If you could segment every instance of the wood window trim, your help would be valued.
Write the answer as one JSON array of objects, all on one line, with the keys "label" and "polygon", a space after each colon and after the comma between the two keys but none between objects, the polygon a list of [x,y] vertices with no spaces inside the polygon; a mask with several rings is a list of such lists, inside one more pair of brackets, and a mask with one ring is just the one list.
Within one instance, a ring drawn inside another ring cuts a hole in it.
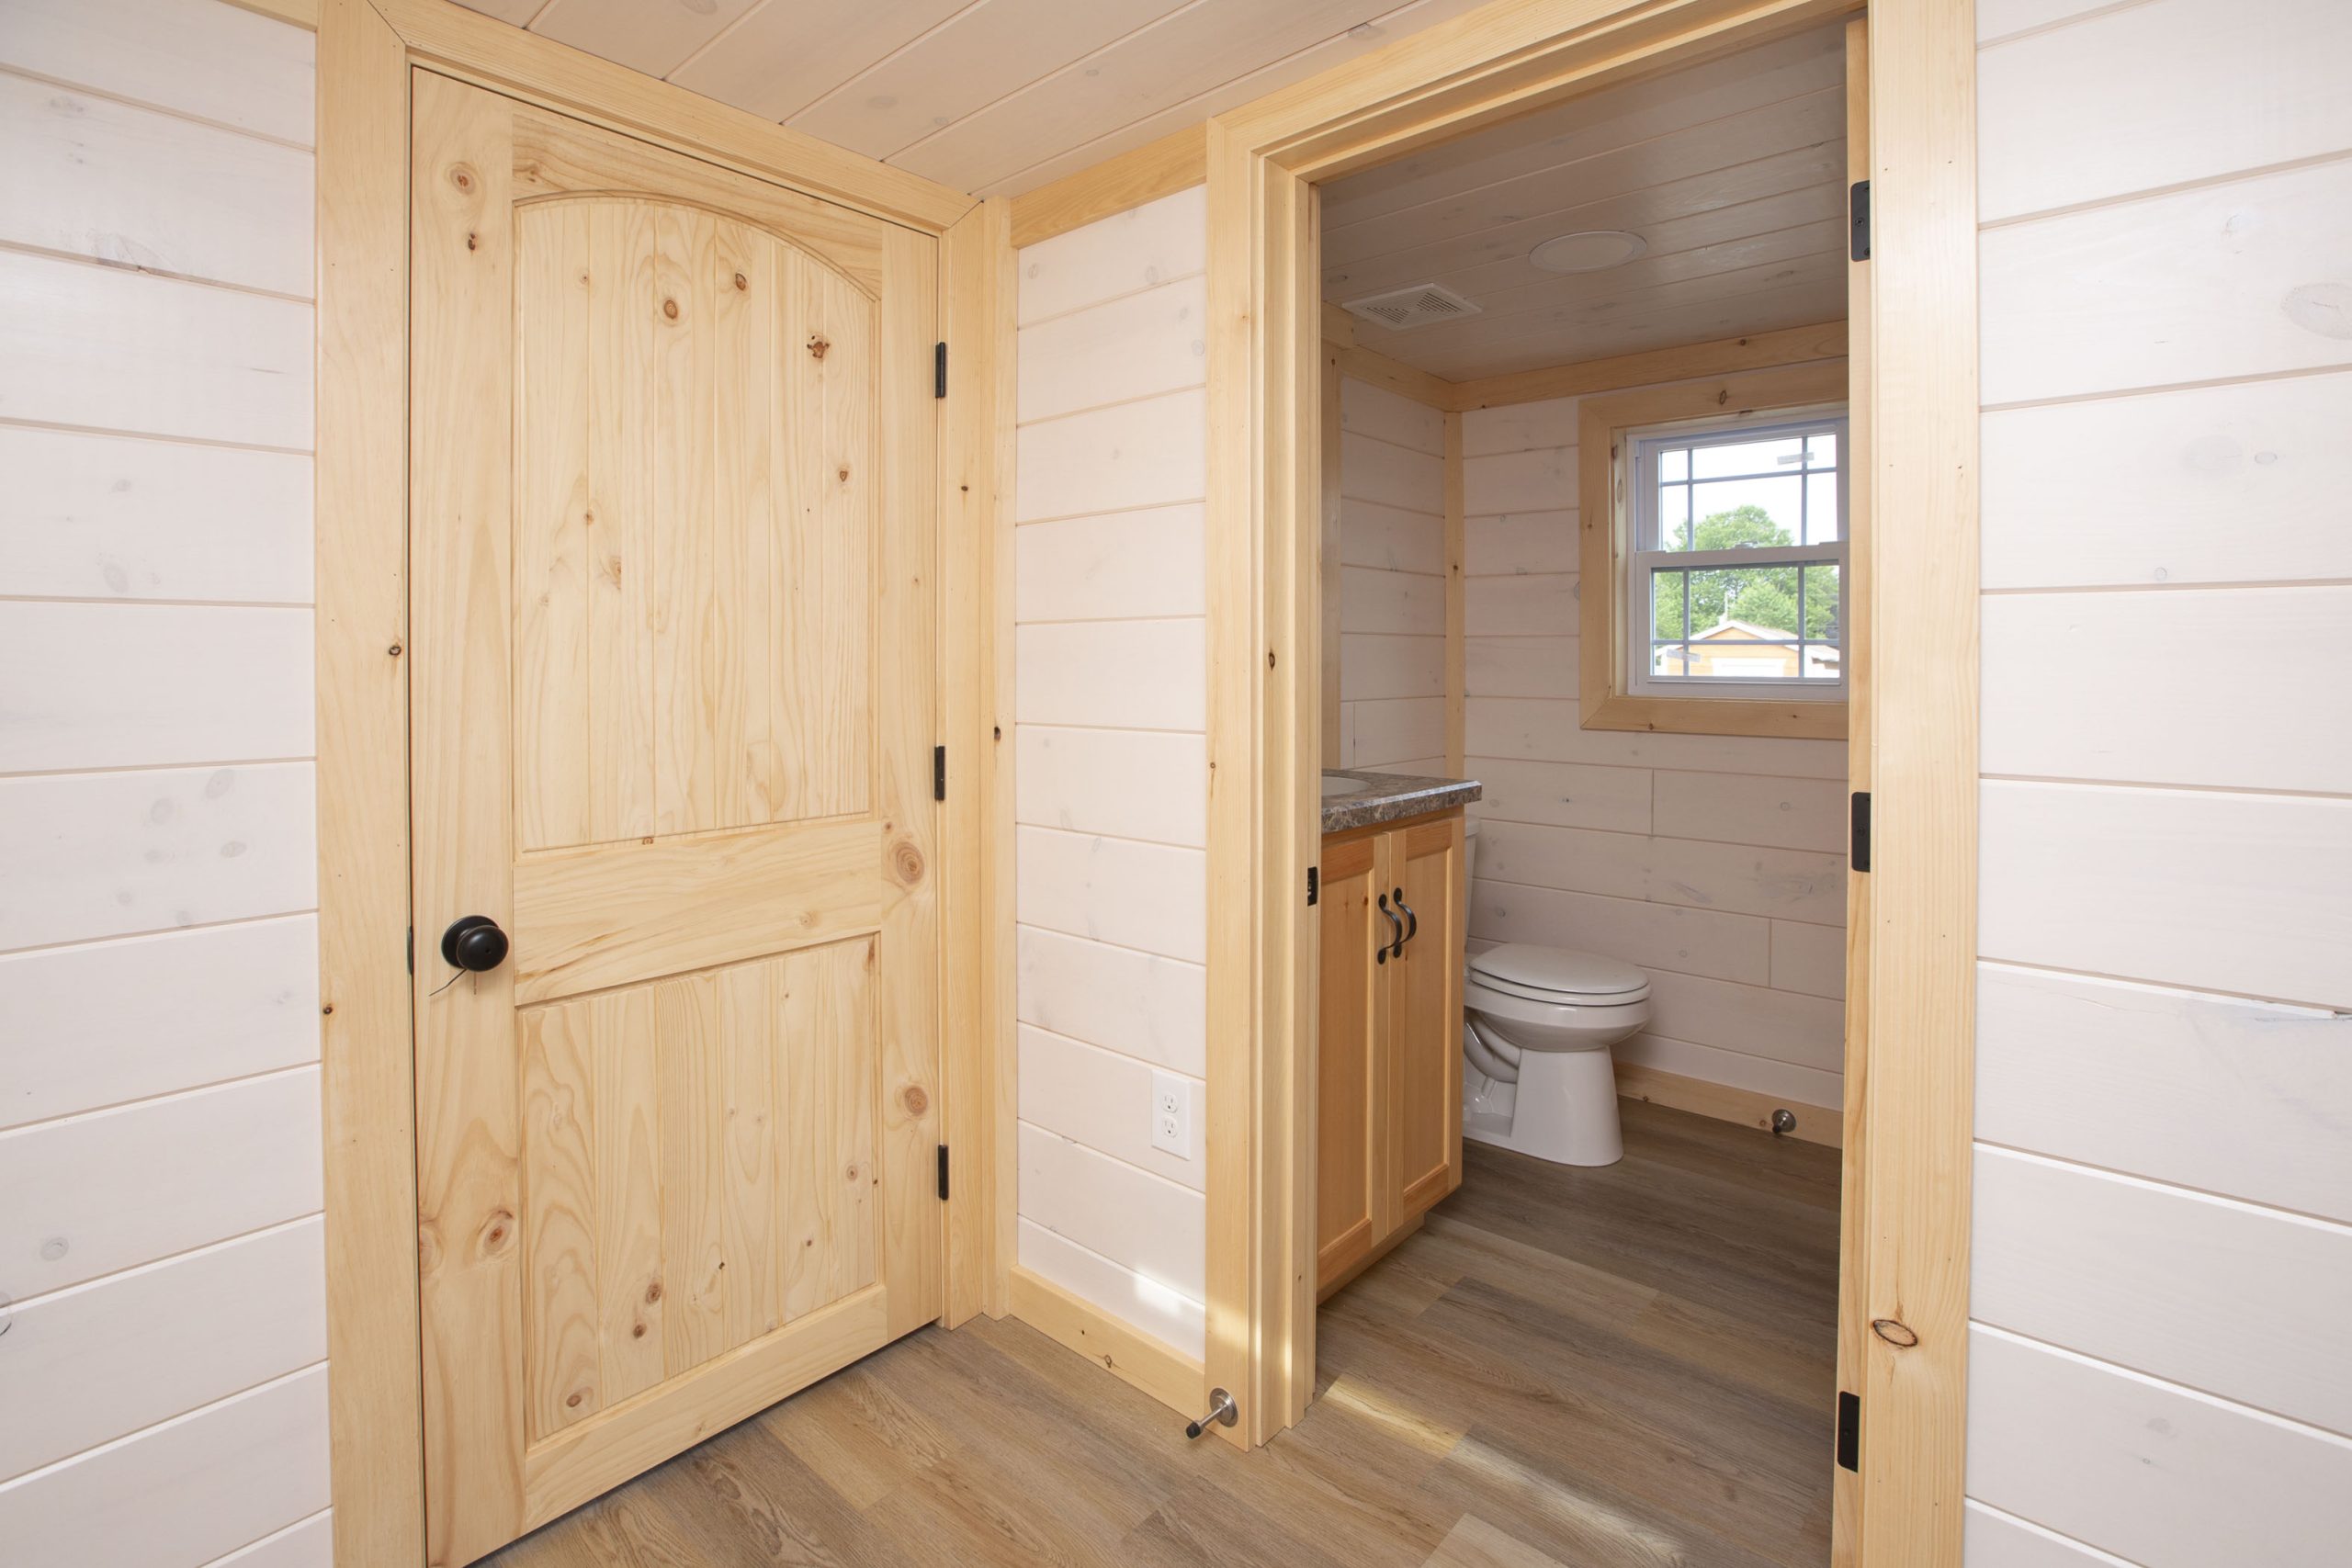
[{"label": "wood window trim", "polygon": [[1632,532],[1632,502],[1621,457],[1625,433],[1644,427],[1736,413],[1764,417],[1847,401],[1849,365],[1841,359],[1760,370],[1586,399],[1578,410],[1580,566],[1579,724],[1589,729],[1844,740],[1849,734],[1848,702],[1637,694],[1627,692],[1627,567]]}]

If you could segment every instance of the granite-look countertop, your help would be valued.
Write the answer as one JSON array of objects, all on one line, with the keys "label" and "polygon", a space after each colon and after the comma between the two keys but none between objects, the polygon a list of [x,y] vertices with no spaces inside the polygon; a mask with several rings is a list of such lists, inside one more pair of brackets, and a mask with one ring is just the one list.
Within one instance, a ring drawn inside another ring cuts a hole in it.
[{"label": "granite-look countertop", "polygon": [[[1324,770],[1325,792],[1322,804],[1322,830],[1326,835],[1459,807],[1482,797],[1484,788],[1479,782],[1359,771]],[[1334,787],[1342,780],[1357,787],[1342,789]]]}]

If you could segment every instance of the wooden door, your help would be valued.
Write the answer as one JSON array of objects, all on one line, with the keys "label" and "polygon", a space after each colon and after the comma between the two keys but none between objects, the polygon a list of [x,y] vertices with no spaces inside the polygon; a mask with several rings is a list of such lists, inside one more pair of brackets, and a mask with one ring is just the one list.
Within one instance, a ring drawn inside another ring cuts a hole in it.
[{"label": "wooden door", "polygon": [[[413,76],[411,506],[418,1184],[430,1562],[467,1562],[930,1319],[942,1310],[934,883],[933,240],[421,71]],[[441,932],[463,915],[491,916],[513,940],[504,964],[472,976],[445,964]]]},{"label": "wooden door", "polygon": [[1383,1186],[1376,1166],[1383,1129],[1377,1125],[1379,1067],[1377,1043],[1385,1006],[1385,950],[1394,931],[1375,906],[1376,838],[1366,836],[1327,845],[1321,863],[1320,989],[1317,1035],[1317,1280],[1325,1284],[1337,1279],[1372,1247],[1379,1223]]},{"label": "wooden door", "polygon": [[1461,1154],[1463,912],[1460,906],[1464,827],[1459,816],[1396,829],[1383,837],[1385,876],[1393,901],[1406,911],[1408,935],[1391,964],[1387,1052],[1390,1161],[1398,1224],[1427,1210],[1460,1185]]}]

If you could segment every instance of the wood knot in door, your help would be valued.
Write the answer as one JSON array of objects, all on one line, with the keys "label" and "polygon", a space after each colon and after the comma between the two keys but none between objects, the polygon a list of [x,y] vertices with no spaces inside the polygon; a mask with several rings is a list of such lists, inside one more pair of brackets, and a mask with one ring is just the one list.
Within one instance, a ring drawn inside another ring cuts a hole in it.
[{"label": "wood knot in door", "polygon": [[680,314],[678,304],[674,299],[664,299],[662,308],[664,317],[674,321]]},{"label": "wood knot in door", "polygon": [[744,274],[739,271],[732,275],[733,287],[740,291],[748,291],[748,278]]},{"label": "wood knot in door", "polygon": [[514,1232],[514,1221],[512,1213],[502,1209],[492,1213],[479,1235],[479,1253],[481,1258],[494,1258],[507,1251],[512,1245]]},{"label": "wood knot in door", "polygon": [[1877,1318],[1871,1322],[1872,1331],[1884,1341],[1898,1348],[1907,1348],[1916,1347],[1919,1342],[1917,1335],[1905,1324],[1889,1318]]},{"label": "wood knot in door", "polygon": [[824,358],[831,346],[830,342],[821,335],[812,335],[808,341],[808,350],[814,358],[820,361]]},{"label": "wood knot in door", "polygon": [[914,1117],[922,1117],[926,1111],[930,1103],[926,1090],[921,1085],[909,1085],[902,1091],[901,1099],[908,1114]]},{"label": "wood knot in door", "polygon": [[891,848],[891,862],[893,873],[903,885],[910,887],[919,885],[924,874],[925,864],[920,850],[911,842],[900,840]]},{"label": "wood knot in door", "polygon": [[462,193],[472,194],[476,184],[476,175],[469,166],[459,164],[452,166],[449,172],[449,179],[454,187]]}]

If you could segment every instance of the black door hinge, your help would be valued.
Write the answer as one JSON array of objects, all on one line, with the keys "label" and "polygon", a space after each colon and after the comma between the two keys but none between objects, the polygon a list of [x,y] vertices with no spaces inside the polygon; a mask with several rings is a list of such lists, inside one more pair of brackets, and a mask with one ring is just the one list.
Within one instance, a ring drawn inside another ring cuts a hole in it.
[{"label": "black door hinge", "polygon": [[950,1193],[950,1154],[949,1145],[943,1144],[937,1145],[936,1188],[939,1200],[944,1201],[948,1200]]},{"label": "black door hinge", "polygon": [[1869,792],[1854,792],[1851,796],[1849,839],[1849,857],[1851,869],[1857,873],[1869,873],[1871,868],[1871,797]]},{"label": "black door hinge", "polygon": [[1836,1463],[1849,1472],[1859,1472],[1860,1399],[1858,1394],[1842,1391],[1838,1395],[1836,1442]]},{"label": "black door hinge", "polygon": [[1864,180],[1852,184],[1849,193],[1849,257],[1852,262],[1866,262],[1871,257],[1871,182]]},{"label": "black door hinge", "polygon": [[1306,873],[1306,902],[1308,907],[1314,907],[1318,903],[1319,894],[1319,866],[1308,866]]},{"label": "black door hinge", "polygon": [[947,346],[944,341],[935,344],[934,387],[934,397],[943,400],[947,394]]},{"label": "black door hinge", "polygon": [[943,745],[934,747],[933,764],[933,785],[935,801],[944,801],[946,796],[946,748]]}]

